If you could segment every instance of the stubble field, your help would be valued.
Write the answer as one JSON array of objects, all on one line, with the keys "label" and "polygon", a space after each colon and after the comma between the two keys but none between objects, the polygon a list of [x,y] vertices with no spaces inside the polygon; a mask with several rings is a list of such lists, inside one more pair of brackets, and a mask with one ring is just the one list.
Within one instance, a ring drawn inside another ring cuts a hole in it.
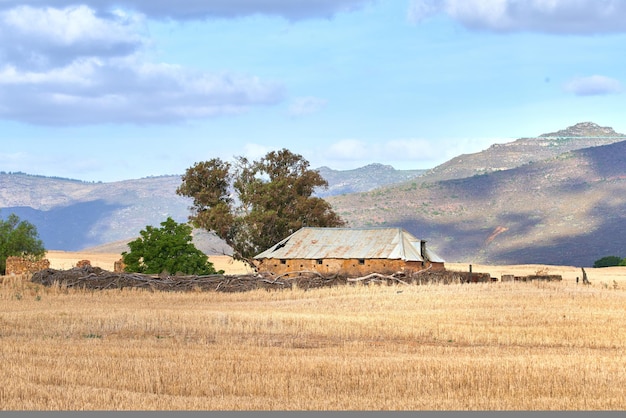
[{"label": "stubble field", "polygon": [[[347,286],[311,290],[261,291],[231,294],[211,292],[169,293],[132,290],[87,291],[34,285],[26,277],[6,276],[0,286],[0,407],[5,410],[622,410],[626,408],[626,268],[587,269],[591,285],[575,284],[580,268],[552,266],[473,266],[473,271],[500,274],[533,274],[540,270],[563,275],[563,282],[507,282],[441,285]],[[449,269],[467,270],[468,265],[450,264]],[[95,255],[90,255],[93,266],[100,263]],[[53,269],[58,267],[49,253]],[[90,258],[80,254],[75,260]]]}]

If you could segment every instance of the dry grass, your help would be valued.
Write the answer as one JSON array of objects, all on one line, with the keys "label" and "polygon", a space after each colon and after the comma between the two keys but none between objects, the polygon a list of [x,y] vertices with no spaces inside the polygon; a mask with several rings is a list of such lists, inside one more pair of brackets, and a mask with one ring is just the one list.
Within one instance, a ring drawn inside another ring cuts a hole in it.
[{"label": "dry grass", "polygon": [[[89,260],[92,266],[101,268],[109,271],[113,271],[115,262],[121,259],[121,255],[114,253],[100,253],[76,252],[54,251],[48,251],[45,256],[50,262],[50,268],[54,269],[63,270],[69,269],[76,266],[77,262],[81,260]],[[245,264],[241,262],[233,260],[232,257],[223,255],[210,255],[209,259],[217,270],[224,270],[226,274],[246,274],[251,272],[251,269]]]},{"label": "dry grass", "polygon": [[626,284],[621,279],[616,287],[601,285],[612,282],[610,270],[590,271],[591,286],[577,285],[569,279],[559,283],[498,283],[416,286],[350,286],[312,290],[236,293],[155,293],[134,290],[90,291],[35,286],[24,277],[5,277],[0,287],[0,409],[11,410],[620,410],[626,409],[626,344]]}]

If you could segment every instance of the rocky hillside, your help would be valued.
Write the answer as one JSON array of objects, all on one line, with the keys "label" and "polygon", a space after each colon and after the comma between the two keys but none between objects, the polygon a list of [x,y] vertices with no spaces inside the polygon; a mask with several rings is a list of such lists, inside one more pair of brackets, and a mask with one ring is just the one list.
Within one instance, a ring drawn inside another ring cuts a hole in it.
[{"label": "rocky hillside", "polygon": [[466,155],[461,155],[428,171],[422,176],[422,180],[432,182],[436,181],[462,178],[514,168],[532,162],[542,161],[573,150],[614,143],[626,139],[625,135],[615,132],[611,127],[603,127],[591,122],[583,122],[559,131],[540,135],[536,137],[518,139],[512,142],[501,144],[495,144],[482,152]]},{"label": "rocky hillside", "polygon": [[[413,182],[379,189],[372,192],[328,198],[332,205],[353,226],[376,225],[401,225],[417,236],[428,240],[438,254],[452,262],[509,264],[532,263],[590,266],[597,259],[607,255],[626,255],[626,240],[621,231],[626,215],[626,150],[626,137],[621,137],[622,141],[566,152],[540,160],[524,163],[514,168],[489,170],[484,174],[446,180],[433,180],[428,174]],[[537,141],[552,141],[553,136],[541,136]],[[473,161],[486,160],[484,156],[472,155]],[[594,142],[593,138],[584,138],[583,143]],[[523,141],[516,141],[515,149]],[[486,153],[493,152],[491,147]]]}]

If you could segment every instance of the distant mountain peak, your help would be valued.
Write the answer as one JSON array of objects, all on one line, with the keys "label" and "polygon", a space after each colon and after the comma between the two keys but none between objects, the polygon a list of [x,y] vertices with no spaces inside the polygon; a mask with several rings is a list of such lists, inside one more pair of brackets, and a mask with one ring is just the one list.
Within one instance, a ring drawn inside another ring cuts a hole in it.
[{"label": "distant mountain peak", "polygon": [[562,130],[556,132],[539,135],[542,137],[622,137],[626,135],[615,132],[613,128],[600,126],[592,122],[581,122]]}]

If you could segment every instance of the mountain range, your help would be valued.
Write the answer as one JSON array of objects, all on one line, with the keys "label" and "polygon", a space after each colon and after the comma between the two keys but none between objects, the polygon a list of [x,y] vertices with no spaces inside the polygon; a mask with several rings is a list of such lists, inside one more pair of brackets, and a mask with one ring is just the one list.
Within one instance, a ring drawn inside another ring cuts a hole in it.
[{"label": "mountain range", "polygon": [[417,236],[427,239],[436,251],[448,261],[501,264],[540,264],[590,266],[595,260],[608,255],[626,255],[626,239],[621,231],[626,217],[626,136],[591,123],[581,123],[562,131],[533,138],[523,138],[507,144],[495,145],[480,153],[459,156],[411,181],[367,192],[327,198],[334,209],[354,227],[392,225],[401,226]]},{"label": "mountain range", "polygon": [[[429,243],[439,255],[452,262],[507,264],[543,264],[589,266],[597,259],[607,255],[626,256],[626,239],[621,236],[621,226],[626,217],[626,135],[590,122],[583,122],[556,132],[494,145],[481,152],[458,156],[430,170],[396,170],[391,166],[373,164],[354,170],[340,171],[321,166],[318,170],[330,186],[315,193],[330,202],[335,210],[353,227],[370,226],[400,226]],[[126,243],[148,225],[157,225],[169,216],[180,222],[186,221],[191,200],[175,195],[181,180],[180,176],[159,176],[109,183],[96,183],[18,173],[0,173],[0,217],[13,213],[35,224],[46,248],[70,251],[89,249],[107,252],[120,252],[126,250]],[[216,235],[203,231],[194,231],[194,243],[207,254],[229,254],[230,250]]]},{"label": "mountain range", "polygon": [[[18,173],[0,172],[0,217],[5,218],[12,213],[34,224],[47,249],[73,251],[88,249],[103,252],[121,252],[127,250],[126,242],[139,236],[139,232],[147,225],[157,226],[169,216],[178,222],[186,222],[192,200],[175,194],[181,183],[181,175],[158,176],[117,182],[104,183]],[[396,184],[421,174],[425,170],[396,170],[389,165],[372,164],[355,170],[337,171],[324,166],[318,170],[329,183],[328,189],[319,189],[316,194],[321,197],[337,194],[367,191],[389,184]],[[194,230],[194,244],[207,254],[231,254],[233,250],[213,234],[200,230]]]}]

